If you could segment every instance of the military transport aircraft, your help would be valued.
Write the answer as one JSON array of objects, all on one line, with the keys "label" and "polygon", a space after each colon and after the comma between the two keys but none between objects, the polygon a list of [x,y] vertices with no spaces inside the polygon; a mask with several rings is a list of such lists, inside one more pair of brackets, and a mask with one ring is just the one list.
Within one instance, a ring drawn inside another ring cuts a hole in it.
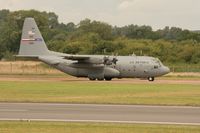
[{"label": "military transport aircraft", "polygon": [[19,53],[16,57],[30,58],[34,58],[39,60],[63,72],[76,77],[86,77],[92,80],[105,80],[109,81],[115,78],[136,78],[147,79],[150,81],[154,81],[154,78],[160,76],[164,75],[170,72],[169,68],[163,65],[159,59],[153,57],[143,56],[120,56],[98,55],[75,55],[55,52],[48,50],[43,38],[34,19],[35,18],[26,18],[24,22],[20,47]]}]

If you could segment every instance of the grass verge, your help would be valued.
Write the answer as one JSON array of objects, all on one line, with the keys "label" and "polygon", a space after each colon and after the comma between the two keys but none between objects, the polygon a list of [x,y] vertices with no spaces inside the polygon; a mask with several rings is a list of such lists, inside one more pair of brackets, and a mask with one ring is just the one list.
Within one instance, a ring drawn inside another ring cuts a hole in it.
[{"label": "grass verge", "polygon": [[50,82],[43,82],[29,81],[31,82],[0,81],[0,102],[41,102],[64,103],[86,103],[109,104],[132,104],[155,105],[171,105],[194,106],[200,106],[200,89],[199,85],[192,85],[186,84],[188,85],[172,84],[125,84],[106,82],[92,83],[94,82],[79,82],[75,81],[59,82],[54,81]]},{"label": "grass verge", "polygon": [[0,132],[3,133],[45,133],[56,133],[54,132],[61,133],[111,133],[199,133],[200,131],[200,126],[192,126],[172,125],[162,125],[132,124],[121,124],[101,123],[77,123],[57,122],[0,122]]}]

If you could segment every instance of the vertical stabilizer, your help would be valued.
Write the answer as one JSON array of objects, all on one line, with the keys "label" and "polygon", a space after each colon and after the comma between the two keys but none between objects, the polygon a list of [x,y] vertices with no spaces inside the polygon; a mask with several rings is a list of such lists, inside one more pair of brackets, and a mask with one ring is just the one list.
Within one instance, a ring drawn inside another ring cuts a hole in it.
[{"label": "vertical stabilizer", "polygon": [[31,56],[48,55],[49,53],[49,51],[39,30],[34,19],[35,18],[26,18],[24,22],[22,34],[21,41],[20,45],[19,56]]}]

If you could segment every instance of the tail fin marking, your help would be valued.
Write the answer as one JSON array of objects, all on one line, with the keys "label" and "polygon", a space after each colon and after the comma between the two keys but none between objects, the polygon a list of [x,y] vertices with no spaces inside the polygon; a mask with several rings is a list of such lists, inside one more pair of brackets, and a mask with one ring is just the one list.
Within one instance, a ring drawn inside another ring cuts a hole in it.
[{"label": "tail fin marking", "polygon": [[37,25],[34,19],[35,18],[26,18],[24,22],[24,24],[22,34],[20,46],[19,55],[22,56],[31,56],[48,55],[49,53],[49,51],[39,30]]}]

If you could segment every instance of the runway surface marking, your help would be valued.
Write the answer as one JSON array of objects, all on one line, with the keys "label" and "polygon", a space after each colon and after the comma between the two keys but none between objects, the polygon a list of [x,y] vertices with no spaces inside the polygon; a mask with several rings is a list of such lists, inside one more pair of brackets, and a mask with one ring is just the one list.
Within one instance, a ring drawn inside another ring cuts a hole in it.
[{"label": "runway surface marking", "polygon": [[119,123],[134,124],[150,124],[165,125],[187,125],[196,126],[200,126],[200,123],[183,123],[167,122],[154,122],[138,121],[109,121],[105,120],[107,121],[99,120],[69,120],[65,119],[67,120],[53,119],[6,119],[8,118],[1,119],[0,117],[0,121],[25,121],[29,122],[33,121],[37,122],[41,121],[39,122],[75,122],[79,123],[77,122],[82,123]]},{"label": "runway surface marking", "polygon": [[14,110],[4,109],[0,109],[0,112],[25,112],[29,110]]},{"label": "runway surface marking", "polygon": [[200,125],[200,107],[168,106],[160,106],[126,105],[106,105],[84,104],[65,104],[33,103],[0,103],[0,120],[16,120],[39,121],[55,121],[78,122],[102,122],[125,123],[135,123],[158,124],[169,124],[196,125]]}]

